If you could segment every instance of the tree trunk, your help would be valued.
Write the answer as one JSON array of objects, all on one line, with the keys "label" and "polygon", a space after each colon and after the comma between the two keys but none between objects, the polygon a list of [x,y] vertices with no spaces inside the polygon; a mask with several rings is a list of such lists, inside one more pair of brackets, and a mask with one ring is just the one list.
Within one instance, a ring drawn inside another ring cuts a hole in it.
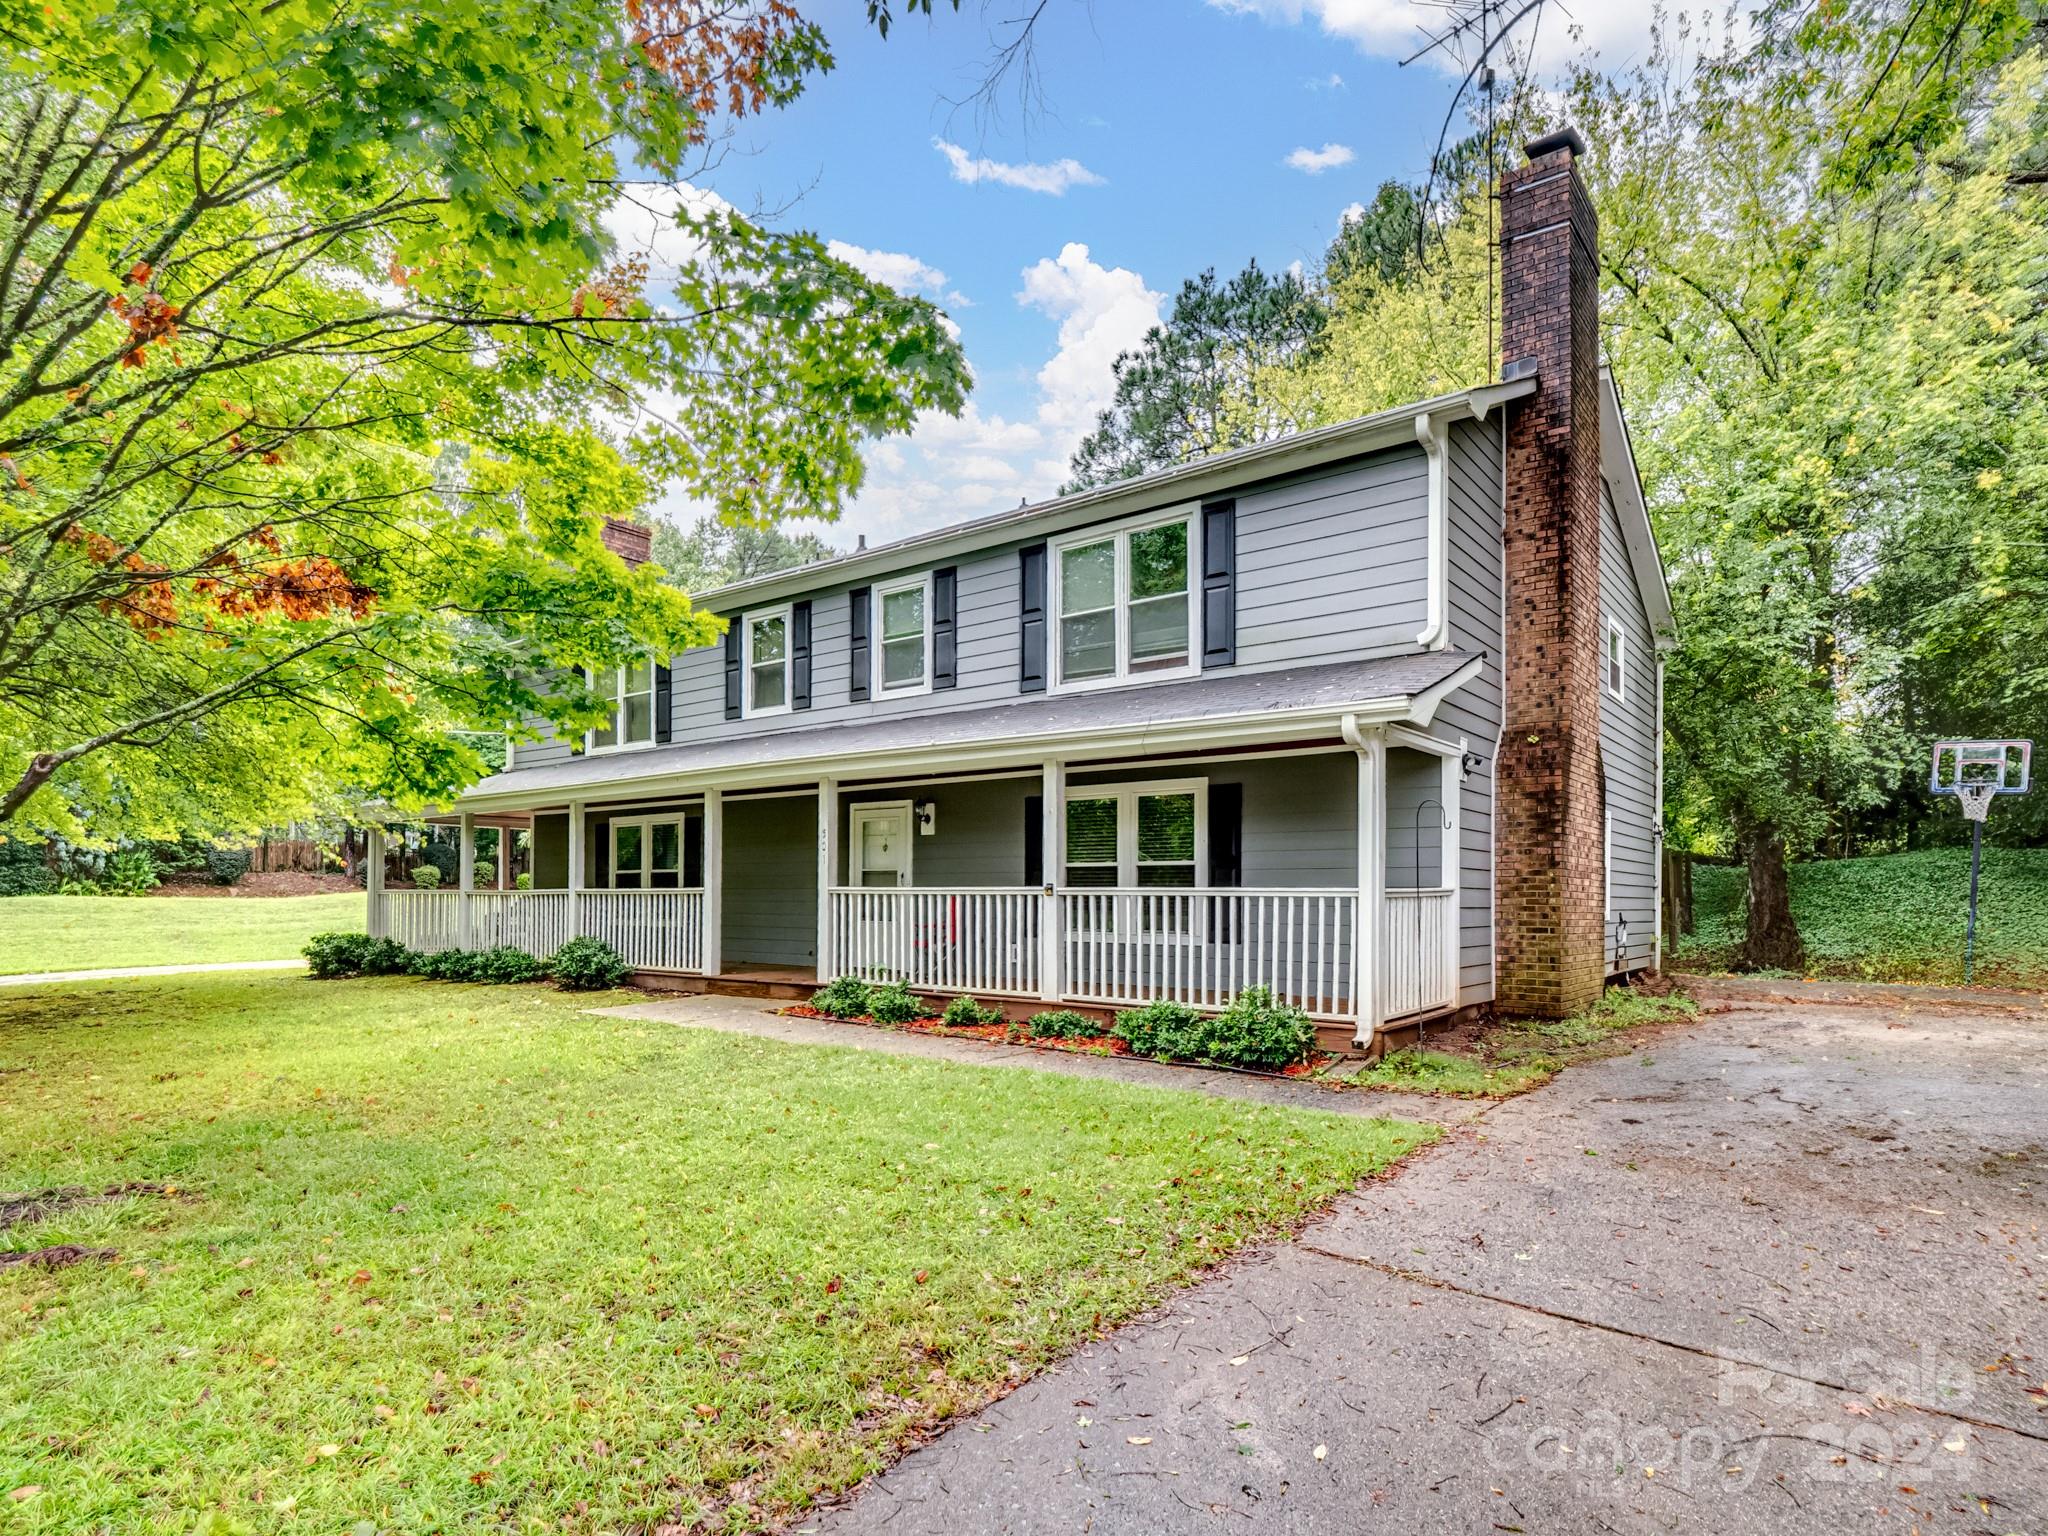
[{"label": "tree trunk", "polygon": [[1747,876],[1746,930],[1741,960],[1744,969],[1800,970],[1803,964],[1803,944],[1791,910],[1785,845],[1781,837],[1767,828],[1745,833],[1740,840]]}]

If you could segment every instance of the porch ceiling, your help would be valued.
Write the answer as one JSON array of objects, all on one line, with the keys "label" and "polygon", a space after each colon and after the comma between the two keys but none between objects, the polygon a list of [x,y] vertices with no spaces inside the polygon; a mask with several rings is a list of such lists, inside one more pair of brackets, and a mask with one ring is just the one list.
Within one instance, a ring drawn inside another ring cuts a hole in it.
[{"label": "porch ceiling", "polygon": [[1481,655],[1445,650],[1269,672],[1220,672],[1173,683],[1034,697],[1009,704],[927,712],[824,726],[730,735],[513,771],[483,780],[450,809],[475,810],[540,807],[601,794],[659,792],[908,767],[930,772],[936,751],[950,768],[1088,755],[1335,736],[1343,714],[1366,721],[1427,723],[1442,696],[1477,675]]}]

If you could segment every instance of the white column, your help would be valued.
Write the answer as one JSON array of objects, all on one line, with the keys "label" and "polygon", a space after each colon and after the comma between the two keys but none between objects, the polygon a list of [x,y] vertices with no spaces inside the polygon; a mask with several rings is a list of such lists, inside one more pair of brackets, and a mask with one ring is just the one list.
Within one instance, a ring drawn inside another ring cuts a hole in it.
[{"label": "white column", "polygon": [[1376,727],[1363,732],[1358,747],[1358,845],[1359,867],[1358,907],[1354,928],[1354,1000],[1357,1020],[1355,1042],[1368,1045],[1380,1021],[1379,997],[1385,882],[1385,733]]},{"label": "white column", "polygon": [[458,900],[458,945],[465,950],[471,949],[472,928],[471,897],[474,888],[475,844],[474,814],[470,812],[462,812],[459,819]]},{"label": "white column", "polygon": [[1040,980],[1042,1000],[1055,1003],[1063,997],[1062,957],[1063,951],[1062,912],[1058,892],[1063,881],[1065,828],[1064,797],[1066,774],[1064,762],[1048,760],[1042,764],[1041,848],[1042,864]]},{"label": "white column", "polygon": [[701,910],[703,923],[702,948],[704,974],[716,976],[722,968],[722,887],[723,849],[722,794],[716,787],[704,792],[702,854],[704,894]]},{"label": "white column", "polygon": [[586,873],[586,834],[584,804],[574,800],[569,807],[567,866],[567,913],[569,938],[581,936],[579,896],[585,885]]},{"label": "white column", "polygon": [[386,857],[385,834],[380,827],[370,829],[368,833],[365,873],[367,912],[366,932],[372,937],[386,937],[384,905],[384,884]]},{"label": "white column", "polygon": [[1453,1009],[1459,1004],[1462,925],[1462,768],[1464,743],[1461,739],[1458,752],[1441,757],[1441,796],[1445,809],[1441,861],[1441,884],[1451,892],[1445,942],[1445,960],[1450,992],[1448,1003]]},{"label": "white column", "polygon": [[[839,807],[837,779],[826,776],[818,781],[817,802],[817,874],[818,896],[816,954],[817,980],[822,983],[831,980],[836,974],[837,957],[833,950],[831,930],[832,891],[840,882],[840,844],[838,835]],[[915,828],[907,829],[913,836]]]},{"label": "white column", "polygon": [[510,887],[509,869],[514,832],[508,827],[499,827],[496,844],[497,856],[495,865],[496,887],[501,893]]}]

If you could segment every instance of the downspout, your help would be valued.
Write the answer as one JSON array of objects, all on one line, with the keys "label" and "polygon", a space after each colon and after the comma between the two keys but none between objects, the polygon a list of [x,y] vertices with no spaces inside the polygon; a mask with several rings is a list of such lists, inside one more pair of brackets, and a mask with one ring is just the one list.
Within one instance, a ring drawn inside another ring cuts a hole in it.
[{"label": "downspout", "polygon": [[1447,602],[1447,426],[1425,412],[1415,418],[1415,432],[1427,458],[1427,531],[1426,624],[1417,636],[1417,643],[1426,649],[1438,649],[1448,645]]},{"label": "downspout", "polygon": [[1654,809],[1652,831],[1654,857],[1653,918],[1655,929],[1655,969],[1661,975],[1663,968],[1665,923],[1664,896],[1666,852],[1663,816],[1665,751],[1664,728],[1665,661],[1662,648],[1656,649],[1655,697]]}]

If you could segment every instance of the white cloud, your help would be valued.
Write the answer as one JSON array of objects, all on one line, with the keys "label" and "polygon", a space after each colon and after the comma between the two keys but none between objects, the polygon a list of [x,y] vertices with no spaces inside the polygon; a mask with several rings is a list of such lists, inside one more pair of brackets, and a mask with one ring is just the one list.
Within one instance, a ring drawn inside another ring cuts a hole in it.
[{"label": "white cloud", "polygon": [[1345,89],[1345,82],[1341,74],[1332,72],[1326,76],[1307,79],[1304,83],[1304,88],[1312,93],[1341,90]]},{"label": "white cloud", "polygon": [[[1443,28],[1443,12],[1413,5],[1412,0],[1206,0],[1212,7],[1232,14],[1256,16],[1273,24],[1294,25],[1313,20],[1326,35],[1350,42],[1365,54],[1406,59]],[[1546,15],[1540,28],[1533,26],[1534,17],[1515,30],[1512,40],[1525,49],[1534,39],[1539,70],[1547,75],[1587,47],[1598,51],[1609,65],[1646,50],[1656,9],[1642,0],[1573,0],[1568,18]],[[1463,61],[1451,49],[1437,49],[1430,61],[1449,74],[1462,75],[1477,48],[1468,48]],[[1496,63],[1504,56],[1496,49]]]},{"label": "white cloud", "polygon": [[1345,206],[1340,212],[1340,227],[1350,224],[1363,218],[1366,212],[1365,204],[1358,201],[1353,201]]},{"label": "white cloud", "polygon": [[1288,167],[1312,175],[1348,164],[1355,158],[1354,151],[1348,146],[1335,143],[1326,143],[1319,149],[1312,150],[1306,147],[1297,147],[1286,156],[1284,162]]},{"label": "white cloud", "polygon": [[827,253],[835,259],[847,263],[866,275],[903,293],[943,293],[947,283],[946,273],[911,254],[869,249],[836,239],[827,241]]},{"label": "white cloud", "polygon": [[964,149],[941,138],[934,138],[933,145],[949,160],[954,180],[970,184],[986,181],[1014,188],[1058,196],[1075,186],[1102,185],[1105,179],[1069,157],[1045,164],[1033,163],[1011,164],[971,155]]},{"label": "white cloud", "polygon": [[1063,434],[1069,439],[1063,446],[1069,452],[1115,394],[1112,364],[1119,354],[1140,344],[1146,331],[1158,323],[1163,295],[1146,288],[1140,275],[1125,268],[1104,268],[1092,260],[1087,245],[1070,241],[1056,258],[1045,258],[1024,271],[1019,301],[1059,320],[1058,350],[1036,375],[1041,394],[1038,416],[1056,439]]}]

